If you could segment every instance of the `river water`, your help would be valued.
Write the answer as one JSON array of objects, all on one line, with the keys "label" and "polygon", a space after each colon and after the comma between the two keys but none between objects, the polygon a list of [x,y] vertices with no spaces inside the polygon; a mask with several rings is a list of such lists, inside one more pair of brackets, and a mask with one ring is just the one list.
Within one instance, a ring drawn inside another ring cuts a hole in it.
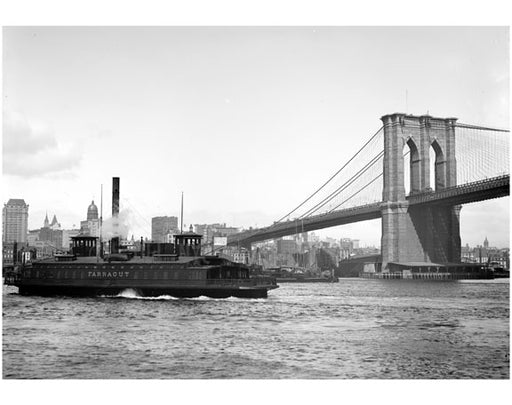
[{"label": "river water", "polygon": [[509,379],[509,280],[443,282],[430,281],[341,279],[339,283],[281,284],[280,289],[269,291],[269,299],[176,299],[169,296],[143,300],[128,290],[120,297],[76,298],[19,296],[15,287],[3,286],[3,379],[414,379]]}]

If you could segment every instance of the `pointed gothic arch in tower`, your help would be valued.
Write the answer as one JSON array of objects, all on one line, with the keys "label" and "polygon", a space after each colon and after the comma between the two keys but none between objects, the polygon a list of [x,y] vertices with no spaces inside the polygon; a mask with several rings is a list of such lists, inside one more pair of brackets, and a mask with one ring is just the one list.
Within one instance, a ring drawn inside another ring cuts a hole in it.
[{"label": "pointed gothic arch in tower", "polygon": [[431,144],[431,148],[433,149],[435,158],[434,162],[430,166],[434,171],[434,184],[431,185],[434,190],[440,190],[446,187],[446,162],[444,154],[441,147],[436,139],[434,138]]},{"label": "pointed gothic arch in tower", "polygon": [[[382,221],[382,254],[383,270],[390,263],[425,262],[447,263],[460,261],[460,244],[459,215],[460,207],[444,206],[419,206],[411,209],[405,195],[404,176],[404,160],[403,151],[406,144],[410,151],[410,193],[430,192],[432,185],[439,189],[456,185],[455,134],[455,118],[436,118],[429,116],[415,116],[396,113],[382,117],[384,128],[384,151]],[[435,153],[435,169],[431,169],[430,153],[432,147]],[[435,184],[431,185],[430,176],[431,170],[435,172]]]},{"label": "pointed gothic arch in tower", "polygon": [[410,185],[409,187],[410,193],[414,193],[420,191],[420,155],[417,146],[412,137],[409,137],[405,143],[408,147],[409,151],[409,166]]}]

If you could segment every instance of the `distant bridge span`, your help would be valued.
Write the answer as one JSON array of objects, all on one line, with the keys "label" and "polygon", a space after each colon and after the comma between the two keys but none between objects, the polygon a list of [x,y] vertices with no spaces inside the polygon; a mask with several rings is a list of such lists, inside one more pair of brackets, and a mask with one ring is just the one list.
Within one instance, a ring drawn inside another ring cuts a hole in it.
[{"label": "distant bridge span", "polygon": [[[357,222],[382,218],[381,202],[339,210],[302,219],[276,223],[268,227],[245,231],[228,236],[228,245],[236,245],[247,246],[253,243],[285,236]],[[412,194],[406,197],[409,206],[432,205],[440,205],[453,206],[507,196],[510,194],[509,175],[504,175],[479,181],[446,188],[435,192],[431,191]]]}]

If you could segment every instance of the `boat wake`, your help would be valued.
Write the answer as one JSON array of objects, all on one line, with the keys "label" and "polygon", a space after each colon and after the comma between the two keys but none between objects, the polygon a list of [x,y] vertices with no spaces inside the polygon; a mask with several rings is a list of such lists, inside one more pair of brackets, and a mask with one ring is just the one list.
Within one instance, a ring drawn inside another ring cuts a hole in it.
[{"label": "boat wake", "polygon": [[[232,297],[222,298],[218,298],[208,297],[204,295],[200,295],[199,297],[192,297],[184,298],[174,297],[171,295],[160,295],[157,297],[144,297],[140,295],[135,289],[131,288],[127,288],[116,295],[100,295],[101,298],[122,298],[134,300],[157,301],[174,301],[178,300],[187,301],[238,301],[240,302],[249,300],[246,298]],[[251,298],[250,301],[253,302],[267,302],[267,299],[263,298]]]},{"label": "boat wake", "polygon": [[[122,291],[116,295],[102,295],[99,297],[106,298],[122,298],[126,299],[147,300],[173,300],[196,301],[245,301],[249,300],[246,298],[233,297],[233,296],[226,298],[216,298],[205,296],[182,298],[180,298],[168,295],[164,295],[153,297],[149,297],[141,296],[136,290],[131,288],[127,288]],[[261,299],[250,299],[252,303],[253,302],[266,302],[266,299]]]},{"label": "boat wake", "polygon": [[163,295],[155,297],[148,297],[140,296],[136,290],[134,289],[129,288],[120,292],[119,294],[115,295],[103,295],[100,297],[109,298],[123,298],[127,299],[148,300],[178,300],[179,298],[168,295]]},{"label": "boat wake", "polygon": [[255,302],[265,302],[268,300],[264,298],[246,298],[236,297],[232,296],[224,298],[216,298],[204,296],[198,296],[200,297],[183,298],[184,300],[197,301],[220,301],[220,302],[224,301],[229,301],[244,302],[248,301]]}]

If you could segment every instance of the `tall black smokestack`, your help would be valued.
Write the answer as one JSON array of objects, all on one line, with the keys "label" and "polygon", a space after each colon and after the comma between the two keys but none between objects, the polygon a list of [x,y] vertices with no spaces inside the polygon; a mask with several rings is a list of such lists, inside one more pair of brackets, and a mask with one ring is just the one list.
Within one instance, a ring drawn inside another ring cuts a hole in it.
[{"label": "tall black smokestack", "polygon": [[120,185],[120,181],[119,177],[113,177],[112,198],[112,217],[118,217],[119,211],[119,201]]},{"label": "tall black smokestack", "polygon": [[112,198],[112,207],[113,229],[113,236],[111,240],[111,247],[110,251],[114,254],[119,252],[119,243],[118,224],[117,220],[119,215],[119,201],[120,185],[120,181],[119,177],[113,177]]}]

